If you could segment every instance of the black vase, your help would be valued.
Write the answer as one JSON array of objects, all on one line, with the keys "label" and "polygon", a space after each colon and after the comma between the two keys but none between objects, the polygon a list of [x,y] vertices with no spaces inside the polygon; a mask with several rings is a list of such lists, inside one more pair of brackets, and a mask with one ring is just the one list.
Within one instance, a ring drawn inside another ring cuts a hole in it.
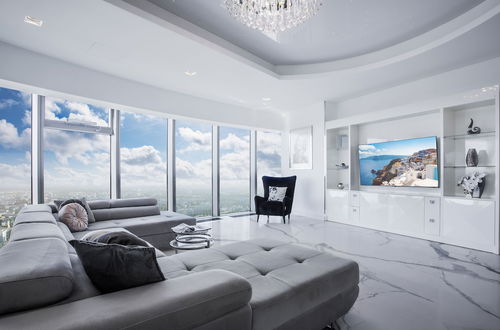
[{"label": "black vase", "polygon": [[477,167],[478,163],[478,154],[475,148],[470,148],[467,153],[466,158],[466,163],[467,167]]}]

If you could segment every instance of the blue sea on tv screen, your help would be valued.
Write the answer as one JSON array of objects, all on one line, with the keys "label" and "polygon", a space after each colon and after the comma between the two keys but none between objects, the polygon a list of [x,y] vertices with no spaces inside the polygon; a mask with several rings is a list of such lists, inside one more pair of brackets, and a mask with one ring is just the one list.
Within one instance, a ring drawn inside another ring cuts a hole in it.
[{"label": "blue sea on tv screen", "polygon": [[360,159],[360,175],[361,185],[372,185],[372,181],[377,175],[370,170],[380,170],[394,159],[405,157],[400,155],[382,155],[380,156],[373,156],[366,158]]}]

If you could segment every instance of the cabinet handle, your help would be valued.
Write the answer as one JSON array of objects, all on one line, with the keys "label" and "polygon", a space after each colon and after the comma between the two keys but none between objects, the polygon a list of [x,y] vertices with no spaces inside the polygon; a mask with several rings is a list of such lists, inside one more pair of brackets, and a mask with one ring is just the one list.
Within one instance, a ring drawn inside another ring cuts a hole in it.
[{"label": "cabinet handle", "polygon": [[351,196],[356,197],[357,197],[357,194],[354,194]]},{"label": "cabinet handle", "polygon": [[357,212],[357,210],[355,209],[353,209],[353,212]]},{"label": "cabinet handle", "polygon": [[431,218],[430,217],[429,222],[434,223],[435,221],[435,219]]},{"label": "cabinet handle", "polygon": [[429,200],[430,204],[435,204],[435,200],[430,200],[430,202]]}]

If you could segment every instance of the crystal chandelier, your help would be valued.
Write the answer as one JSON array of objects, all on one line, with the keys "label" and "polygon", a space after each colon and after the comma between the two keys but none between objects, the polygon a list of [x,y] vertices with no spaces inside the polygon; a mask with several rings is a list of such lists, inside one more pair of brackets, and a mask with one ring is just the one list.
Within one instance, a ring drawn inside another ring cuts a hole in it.
[{"label": "crystal chandelier", "polygon": [[309,19],[317,13],[321,4],[321,0],[224,0],[224,5],[232,17],[244,24],[252,28],[257,29],[263,32],[275,34],[282,31],[292,28],[304,22]]}]

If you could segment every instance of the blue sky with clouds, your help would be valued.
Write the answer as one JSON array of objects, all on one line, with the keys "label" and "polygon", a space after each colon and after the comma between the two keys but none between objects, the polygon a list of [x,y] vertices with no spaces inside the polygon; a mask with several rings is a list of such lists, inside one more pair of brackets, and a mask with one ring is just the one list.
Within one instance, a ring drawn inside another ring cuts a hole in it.
[{"label": "blue sky with clouds", "polygon": [[360,158],[365,158],[378,155],[388,155],[409,156],[418,151],[426,149],[436,148],[436,137],[423,137],[425,138],[407,139],[408,140],[391,141],[378,143],[362,145],[359,146],[359,152]]},{"label": "blue sky with clouds", "polygon": [[[71,187],[77,182],[79,186],[109,191],[109,135],[89,134],[51,129],[46,129],[44,142],[45,150],[45,174],[47,191]],[[121,145],[122,177],[125,186],[146,185],[163,189],[166,173],[167,119],[162,117],[122,112],[120,141]],[[0,179],[9,178],[4,188],[17,186],[21,181],[29,184],[30,119],[30,95],[0,87]],[[211,125],[199,122],[176,121],[176,145],[177,183],[193,187],[211,183]],[[221,178],[228,187],[231,183],[238,188],[238,182],[248,181],[249,155],[249,130],[221,126],[220,135]],[[46,118],[53,120],[72,120],[96,123],[103,126],[107,125],[108,113],[106,109],[91,105],[46,97]],[[258,142],[258,163],[259,175],[270,174],[279,174],[281,139],[280,134],[259,132],[257,136]]]}]

